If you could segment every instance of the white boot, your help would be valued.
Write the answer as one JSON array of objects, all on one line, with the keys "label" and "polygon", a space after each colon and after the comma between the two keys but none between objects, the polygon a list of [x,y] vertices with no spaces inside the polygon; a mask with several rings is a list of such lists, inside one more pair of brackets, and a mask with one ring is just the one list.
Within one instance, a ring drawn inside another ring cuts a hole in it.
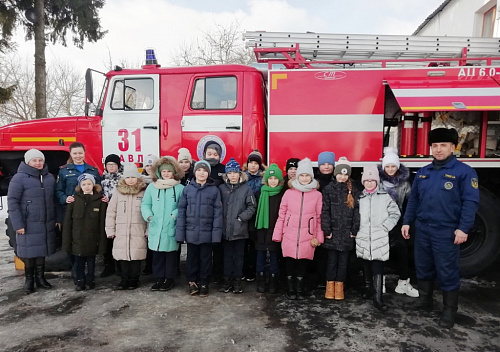
[{"label": "white boot", "polygon": [[410,279],[405,280],[399,280],[395,292],[401,294],[405,294],[410,297],[415,297],[413,298],[419,297],[419,292],[415,288],[414,289],[410,283]]}]

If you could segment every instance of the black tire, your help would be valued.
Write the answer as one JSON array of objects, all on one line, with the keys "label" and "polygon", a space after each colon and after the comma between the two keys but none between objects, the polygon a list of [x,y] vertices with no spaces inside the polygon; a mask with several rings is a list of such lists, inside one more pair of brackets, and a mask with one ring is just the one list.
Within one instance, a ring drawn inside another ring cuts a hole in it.
[{"label": "black tire", "polygon": [[480,202],[474,225],[469,234],[468,240],[461,246],[460,252],[461,256],[460,261],[460,272],[462,277],[469,277],[477,274],[492,264],[496,259],[500,253],[500,200],[492,193],[484,188],[480,188]]}]

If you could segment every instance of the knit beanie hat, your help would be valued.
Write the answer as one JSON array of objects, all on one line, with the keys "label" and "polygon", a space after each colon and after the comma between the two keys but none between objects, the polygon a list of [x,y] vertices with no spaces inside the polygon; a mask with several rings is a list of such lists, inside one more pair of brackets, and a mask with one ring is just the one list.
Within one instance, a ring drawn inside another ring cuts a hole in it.
[{"label": "knit beanie hat", "polygon": [[177,161],[179,162],[183,160],[187,160],[191,163],[192,162],[192,158],[191,154],[187,148],[180,148],[178,151],[178,157]]},{"label": "knit beanie hat", "polygon": [[105,159],[104,165],[105,165],[109,162],[111,162],[117,164],[118,166],[122,166],[121,165],[120,157],[118,155],[114,154],[109,154]]},{"label": "knit beanie hat", "polygon": [[325,151],[326,152],[321,152],[318,156],[318,166],[319,166],[325,163],[328,163],[334,166],[335,166],[335,155],[333,152]]},{"label": "knit beanie hat", "polygon": [[376,165],[368,165],[363,168],[363,172],[361,180],[361,181],[363,185],[366,180],[375,180],[380,185],[380,181],[378,169]]},{"label": "knit beanie hat", "polygon": [[133,163],[125,163],[123,168],[123,172],[122,177],[124,178],[131,177],[140,178],[142,177],[138,171],[137,166]]},{"label": "knit beanie hat", "polygon": [[314,178],[314,176],[312,164],[310,159],[308,158],[306,158],[298,162],[297,173],[297,177],[301,175],[302,174],[306,174],[310,175],[313,180]]},{"label": "knit beanie hat", "polygon": [[85,180],[90,180],[95,186],[95,179],[93,175],[86,173],[82,173],[84,174],[79,175],[77,179],[78,180],[78,184],[81,185],[81,183]]},{"label": "knit beanie hat", "polygon": [[43,153],[40,151],[36,149],[29,149],[24,155],[25,163],[28,164],[29,162],[30,161],[35,158],[40,158],[44,160],[45,162],[45,157]]},{"label": "knit beanie hat", "polygon": [[269,177],[273,176],[277,178],[280,182],[283,181],[283,174],[277,164],[273,163],[267,169],[264,174],[263,180],[267,183]]},{"label": "knit beanie hat", "polygon": [[292,167],[298,168],[298,162],[301,160],[297,158],[291,158],[287,160],[285,170],[287,174],[288,172],[288,170]]},{"label": "knit beanie hat", "polygon": [[222,155],[222,149],[220,145],[218,143],[214,142],[208,142],[206,146],[204,152],[204,158],[206,155],[206,150],[209,149],[213,149],[217,151],[217,153],[219,156],[220,158]]},{"label": "knit beanie hat", "polygon": [[384,156],[382,160],[382,168],[385,169],[385,166],[390,164],[395,165],[399,170],[400,164],[400,162],[397,149],[391,147],[388,147],[384,148]]},{"label": "knit beanie hat", "polygon": [[336,174],[341,174],[350,176],[351,174],[351,167],[350,163],[347,158],[343,156],[338,159],[337,164],[335,167],[334,172],[334,176],[338,175]]},{"label": "knit beanie hat", "polygon": [[211,171],[211,167],[210,164],[206,161],[205,160],[201,160],[197,162],[196,162],[193,169],[193,173],[195,173],[197,169],[202,168],[206,170],[210,175]]},{"label": "knit beanie hat", "polygon": [[149,154],[146,158],[145,163],[144,161],[144,166],[152,166],[159,158],[156,156],[152,154]]},{"label": "knit beanie hat", "polygon": [[158,171],[160,174],[162,170],[166,170],[170,171],[175,174],[177,174],[176,173],[175,169],[173,165],[169,163],[163,163],[158,166]]},{"label": "knit beanie hat", "polygon": [[230,172],[240,173],[241,171],[241,169],[239,163],[233,158],[231,158],[226,164],[225,168],[225,172],[226,174]]},{"label": "knit beanie hat", "polygon": [[259,168],[262,168],[262,164],[263,160],[262,155],[259,151],[258,149],[254,149],[249,155],[247,159],[247,163],[254,161],[258,163],[259,164]]},{"label": "knit beanie hat", "polygon": [[428,142],[430,147],[433,143],[450,142],[457,146],[458,142],[458,135],[457,131],[453,128],[449,129],[445,128],[437,128],[435,129],[430,131],[428,135]]}]

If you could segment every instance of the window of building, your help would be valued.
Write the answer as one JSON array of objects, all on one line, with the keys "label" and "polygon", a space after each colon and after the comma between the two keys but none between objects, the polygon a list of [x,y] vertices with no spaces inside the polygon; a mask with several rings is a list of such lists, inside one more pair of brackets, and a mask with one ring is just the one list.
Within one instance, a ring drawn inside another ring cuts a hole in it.
[{"label": "window of building", "polygon": [[143,79],[128,79],[115,81],[113,89],[111,104],[111,108],[115,110],[125,110],[129,111],[138,110],[151,110],[154,105],[154,85],[153,80],[149,78]]},{"label": "window of building", "polygon": [[229,77],[210,77],[197,79],[195,83],[190,105],[192,109],[201,110],[199,109],[210,110],[230,110],[235,108],[237,103],[237,81],[236,77],[231,76]]},{"label": "window of building", "polygon": [[489,38],[493,37],[495,19],[496,11],[496,6],[493,6],[492,8],[485,12],[483,16],[482,37],[489,37]]}]

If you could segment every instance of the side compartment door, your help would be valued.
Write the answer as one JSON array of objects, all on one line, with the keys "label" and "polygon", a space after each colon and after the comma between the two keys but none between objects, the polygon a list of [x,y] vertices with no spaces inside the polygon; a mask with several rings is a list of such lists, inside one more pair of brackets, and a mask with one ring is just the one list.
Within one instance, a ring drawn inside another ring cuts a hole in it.
[{"label": "side compartment door", "polygon": [[192,149],[196,148],[197,160],[202,158],[205,145],[213,140],[222,146],[221,162],[226,163],[231,156],[240,161],[242,157],[243,109],[243,74],[237,72],[224,75],[198,75],[194,77],[190,85],[191,96],[182,116],[182,145]]},{"label": "side compartment door", "polygon": [[104,107],[102,123],[103,157],[111,153],[119,155],[123,162],[143,163],[145,156],[152,154],[159,155],[159,113],[160,109],[159,90],[159,75],[141,75],[139,76],[114,76],[110,81],[107,100]]}]

